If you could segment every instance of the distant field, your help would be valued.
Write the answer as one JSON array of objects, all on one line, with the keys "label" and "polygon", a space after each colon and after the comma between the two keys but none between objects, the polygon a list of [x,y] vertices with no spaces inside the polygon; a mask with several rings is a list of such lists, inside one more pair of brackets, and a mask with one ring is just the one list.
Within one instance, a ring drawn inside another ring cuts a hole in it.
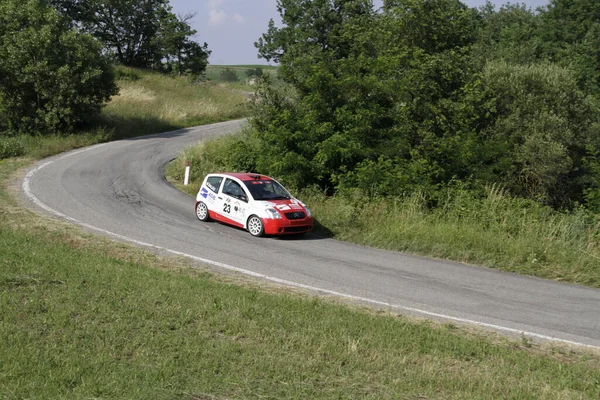
[{"label": "distant field", "polygon": [[235,85],[239,88],[251,91],[254,88],[249,83],[253,76],[248,76],[247,71],[259,68],[262,70],[263,74],[267,75],[272,79],[276,79],[278,67],[274,66],[256,65],[208,65],[206,73],[206,77],[209,81],[217,83],[227,83]]}]

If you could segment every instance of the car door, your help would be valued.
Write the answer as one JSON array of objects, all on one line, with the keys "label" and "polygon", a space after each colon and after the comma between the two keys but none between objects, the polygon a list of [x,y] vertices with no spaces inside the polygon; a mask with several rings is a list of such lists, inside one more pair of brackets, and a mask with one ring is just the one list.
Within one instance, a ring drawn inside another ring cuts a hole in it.
[{"label": "car door", "polygon": [[220,208],[217,212],[237,225],[244,226],[247,217],[248,203],[248,195],[242,186],[238,182],[226,177],[219,198],[220,204]]},{"label": "car door", "polygon": [[220,176],[208,176],[203,186],[200,188],[199,197],[198,199],[203,201],[211,212],[218,212],[220,206],[218,196],[221,186],[221,184],[224,178]]}]

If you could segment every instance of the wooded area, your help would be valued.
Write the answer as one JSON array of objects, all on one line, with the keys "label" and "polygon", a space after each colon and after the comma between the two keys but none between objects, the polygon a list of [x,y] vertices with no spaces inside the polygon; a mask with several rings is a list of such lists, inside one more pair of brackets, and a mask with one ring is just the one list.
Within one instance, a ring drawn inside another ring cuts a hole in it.
[{"label": "wooded area", "polygon": [[434,201],[443,188],[459,186],[478,192],[486,185],[499,185],[515,196],[528,198],[561,209],[584,205],[593,210],[600,210],[599,118],[600,40],[600,3],[593,0],[551,0],[547,8],[536,11],[519,4],[508,4],[496,10],[490,3],[478,11],[456,0],[386,0],[383,9],[375,10],[370,0],[278,0],[278,7],[283,24],[272,23],[255,45],[265,60],[279,62],[283,85],[266,84],[260,89],[253,122],[256,132],[240,156],[240,166],[281,177],[296,188],[315,185],[330,192],[358,191],[371,196],[396,196],[421,191]]}]

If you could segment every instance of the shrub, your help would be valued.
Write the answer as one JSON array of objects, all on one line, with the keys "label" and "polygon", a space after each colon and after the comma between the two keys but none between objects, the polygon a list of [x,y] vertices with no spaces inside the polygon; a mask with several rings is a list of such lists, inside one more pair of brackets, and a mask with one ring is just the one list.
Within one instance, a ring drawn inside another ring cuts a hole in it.
[{"label": "shrub", "polygon": [[98,112],[102,106],[117,90],[112,69],[108,57],[102,54],[101,45],[89,35],[82,34],[70,28],[53,8],[47,2],[39,0],[20,1],[16,0],[0,1],[0,109],[7,122],[8,131],[15,132],[49,134],[71,130]]},{"label": "shrub", "polygon": [[18,138],[10,137],[0,137],[0,159],[2,159],[21,156],[25,154],[25,148],[22,142]]},{"label": "shrub", "polygon": [[219,75],[221,80],[227,82],[237,82],[238,80],[238,76],[236,72],[229,68],[226,68],[221,71]]},{"label": "shrub", "polygon": [[137,71],[134,69],[126,67],[120,66],[116,68],[115,69],[115,79],[117,80],[132,81],[137,81],[141,79],[141,74]]}]

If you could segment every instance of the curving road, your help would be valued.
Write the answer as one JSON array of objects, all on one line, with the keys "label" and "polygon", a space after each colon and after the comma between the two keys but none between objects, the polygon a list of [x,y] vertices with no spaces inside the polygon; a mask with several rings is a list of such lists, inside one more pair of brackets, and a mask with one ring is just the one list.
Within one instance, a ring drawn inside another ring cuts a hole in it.
[{"label": "curving road", "polygon": [[44,160],[31,169],[22,182],[24,198],[35,209],[124,240],[178,254],[182,254],[206,264],[241,272],[279,283],[343,297],[400,312],[453,322],[474,324],[498,331],[600,349],[600,290],[522,276],[455,263],[433,260],[373,249],[308,235],[300,239],[254,238],[244,231],[216,223],[200,223],[194,215],[193,200],[166,182],[163,171],[165,165],[185,147],[205,138],[222,135],[239,129],[244,121],[233,121],[207,126],[103,144]]}]

